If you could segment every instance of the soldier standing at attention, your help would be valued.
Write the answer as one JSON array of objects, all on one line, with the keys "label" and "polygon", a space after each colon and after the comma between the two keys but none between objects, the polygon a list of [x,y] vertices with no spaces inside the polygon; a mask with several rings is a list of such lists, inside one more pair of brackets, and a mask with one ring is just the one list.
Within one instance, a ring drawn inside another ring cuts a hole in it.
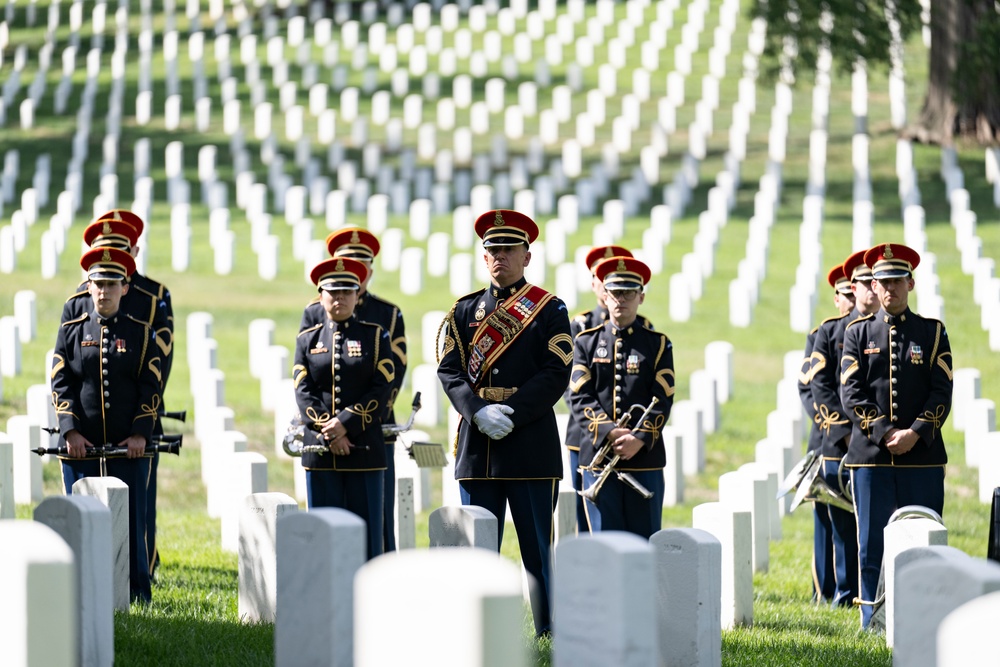
[{"label": "soldier standing at attention", "polygon": [[[596,298],[596,305],[593,309],[579,313],[570,320],[571,335],[574,339],[580,332],[605,323],[608,319],[608,308],[606,304],[603,283],[593,273],[596,266],[603,260],[615,256],[632,257],[632,252],[621,246],[611,245],[593,247],[585,257],[585,262],[591,274],[592,288]],[[583,497],[578,494],[582,487],[582,474],[579,470],[579,455],[580,445],[586,437],[582,425],[570,410],[566,434],[566,445],[569,455],[570,472],[574,490],[578,491],[576,510],[578,532],[582,533],[589,530]],[[652,327],[645,318],[641,318],[644,326]],[[569,403],[569,391],[565,396],[568,407]]]},{"label": "soldier standing at attention", "polygon": [[551,547],[558,480],[562,479],[562,455],[553,407],[567,387],[573,346],[564,302],[541,288],[527,283],[523,274],[531,259],[529,245],[538,235],[538,227],[529,217],[515,211],[497,210],[483,214],[475,221],[475,230],[482,240],[492,284],[457,300],[446,318],[444,347],[437,374],[449,399],[461,417],[457,439],[455,469],[463,504],[485,507],[498,518],[498,544],[502,542],[505,513],[509,505],[519,543],[521,558],[529,577],[536,634],[550,633]]},{"label": "soldier standing at attention", "polygon": [[[836,594],[836,579],[833,538],[833,532],[828,511],[822,503],[814,503],[814,543],[812,567],[813,589],[813,601],[820,602],[833,600]],[[821,455],[823,437],[821,420],[813,386],[814,378],[826,364],[824,357],[816,348],[816,342],[822,328],[831,326],[836,317],[823,322],[809,333],[798,384],[800,398],[812,423],[806,454]],[[842,265],[837,265],[828,272],[827,281],[834,290],[833,303],[841,317],[845,316],[853,309],[854,301],[849,282],[845,278]]]},{"label": "soldier standing at attention", "polygon": [[65,493],[70,496],[74,482],[87,476],[102,476],[101,461],[94,447],[127,447],[127,458],[106,458],[106,473],[125,482],[129,490],[130,597],[132,601],[150,602],[151,592],[146,541],[146,485],[151,459],[144,454],[154,432],[161,401],[161,360],[155,332],[144,322],[124,312],[120,306],[122,298],[131,289],[127,279],[135,269],[133,258],[125,251],[112,248],[93,248],[84,254],[79,263],[88,274],[88,290],[91,297],[91,309],[78,317],[61,324],[56,341],[51,372],[52,398],[60,433],[61,447],[64,443],[68,454],[60,457]]},{"label": "soldier standing at attention", "polygon": [[[170,292],[164,285],[136,271],[130,275],[128,291],[123,292],[120,308],[122,312],[147,324],[156,334],[156,343],[159,348],[162,380],[161,400],[172,368],[174,325]],[[139,254],[138,241],[144,229],[144,223],[138,215],[125,209],[114,209],[101,215],[84,230],[84,242],[92,248],[115,248],[126,251],[134,260]],[[146,490],[146,537],[149,575],[152,579],[160,560],[156,542],[157,481],[159,453],[153,450]],[[84,282],[65,304],[62,316],[63,323],[77,318],[92,308],[92,303],[88,290],[88,283]],[[153,435],[163,435],[162,422],[158,418]],[[161,401],[160,414],[166,410]]]},{"label": "soldier standing at attention", "polygon": [[383,552],[383,482],[386,454],[380,419],[393,386],[394,374],[388,333],[376,324],[360,321],[354,312],[361,285],[367,277],[368,267],[356,260],[338,257],[322,261],[311,271],[311,279],[319,288],[325,320],[302,331],[297,335],[293,372],[296,402],[306,426],[303,447],[324,446],[330,451],[315,452],[303,449],[302,463],[306,473],[308,507],[337,507],[353,512],[366,522],[369,560]]},{"label": "soldier standing at attention", "polygon": [[[380,249],[380,242],[371,232],[357,227],[341,229],[333,232],[325,239],[330,256],[354,259],[364,264],[368,270],[367,276],[361,283],[354,312],[358,320],[379,325],[386,331],[389,337],[395,376],[385,408],[380,418],[382,424],[391,425],[396,423],[394,404],[405,375],[407,364],[407,353],[404,318],[399,307],[371,293],[368,289],[373,273],[373,262]],[[384,474],[384,515],[383,519],[384,551],[395,551],[395,474],[394,461],[396,434],[385,436],[386,466]],[[324,321],[327,317],[319,298],[307,305],[303,313],[300,331],[304,330]]]},{"label": "soldier standing at attention", "polygon": [[950,411],[953,391],[952,357],[947,333],[942,322],[917,315],[908,307],[908,294],[914,288],[913,270],[921,260],[916,251],[904,245],[888,243],[870,248],[864,255],[865,264],[873,270],[872,286],[881,309],[852,322],[846,329],[841,367],[841,402],[853,425],[845,463],[850,470],[855,511],[858,524],[862,628],[868,628],[874,608],[863,601],[874,601],[884,552],[883,531],[892,513],[901,506],[921,505],[941,514],[944,502],[944,478],[947,455],[940,430]]},{"label": "soldier standing at attention", "polygon": [[[820,475],[831,489],[837,492],[846,487],[848,479],[841,479],[840,462],[846,452],[851,429],[851,422],[841,405],[839,393],[840,383],[839,370],[843,350],[844,332],[850,322],[877,309],[877,302],[871,289],[871,271],[863,262],[864,250],[851,255],[843,265],[834,269],[838,276],[837,290],[847,289],[851,297],[843,296],[841,302],[848,302],[853,306],[850,311],[825,321],[819,328],[814,345],[815,369],[811,384],[812,394],[818,413],[816,421],[822,437],[820,449],[821,463]],[[857,554],[857,532],[854,513],[829,504],[815,503],[815,512],[827,512],[833,546],[833,563],[836,587],[831,602],[837,606],[851,606],[858,593]]]},{"label": "soldier standing at attention", "polygon": [[[574,340],[574,358],[570,387],[570,404],[573,417],[584,426],[589,437],[581,443],[580,460],[581,466],[591,466],[596,453],[610,439],[614,451],[602,462],[606,466],[614,455],[622,457],[615,469],[629,474],[653,495],[649,498],[613,475],[608,476],[595,500],[586,500],[586,511],[590,531],[623,530],[648,538],[661,527],[666,455],[661,433],[670,413],[674,392],[672,344],[666,335],[642,326],[636,313],[644,298],[643,288],[650,278],[650,270],[643,262],[629,257],[614,257],[598,263],[593,273],[603,283],[609,312],[608,322],[582,332]],[[658,401],[642,422],[621,427],[616,424],[632,405],[648,406],[654,398]],[[600,470],[583,470],[584,490],[595,484]]]}]

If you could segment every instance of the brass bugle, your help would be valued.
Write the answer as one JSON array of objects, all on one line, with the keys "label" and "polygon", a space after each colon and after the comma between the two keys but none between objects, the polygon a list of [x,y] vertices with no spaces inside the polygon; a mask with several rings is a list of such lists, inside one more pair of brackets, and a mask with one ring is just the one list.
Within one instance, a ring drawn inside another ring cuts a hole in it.
[{"label": "brass bugle", "polygon": [[[612,472],[621,480],[648,500],[654,495],[628,472],[618,471],[615,467],[621,459],[620,455],[616,454],[600,473],[596,480],[588,488],[578,491],[580,495],[591,502],[595,502],[598,494]],[[630,422],[632,410],[636,408],[644,409],[637,422],[640,426],[653,410],[658,401],[657,397],[653,397],[648,406],[634,405],[626,412],[622,416],[616,424],[616,428],[627,428]],[[614,444],[609,437],[586,469],[593,473],[596,469],[612,450]]]},{"label": "brass bugle", "polygon": [[416,415],[421,407],[421,394],[418,390],[414,395],[411,406],[411,412],[406,422],[402,424],[382,424],[382,430],[383,436],[397,435],[411,429]]}]

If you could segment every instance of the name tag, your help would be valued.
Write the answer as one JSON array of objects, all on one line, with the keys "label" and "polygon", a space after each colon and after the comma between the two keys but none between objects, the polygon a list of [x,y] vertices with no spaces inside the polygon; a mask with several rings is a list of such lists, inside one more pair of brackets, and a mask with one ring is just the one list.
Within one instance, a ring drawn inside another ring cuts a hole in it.
[{"label": "name tag", "polygon": [[324,354],[329,353],[330,350],[327,348],[315,348],[310,350],[309,349],[309,354],[315,355],[316,354]]},{"label": "name tag", "polygon": [[595,357],[592,361],[592,363],[608,364],[612,361],[608,358]]},{"label": "name tag", "polygon": [[864,350],[864,354],[876,354],[880,352],[880,348],[868,348]]},{"label": "name tag", "polygon": [[99,345],[98,341],[81,341],[80,346],[82,347],[93,346],[97,346]]}]

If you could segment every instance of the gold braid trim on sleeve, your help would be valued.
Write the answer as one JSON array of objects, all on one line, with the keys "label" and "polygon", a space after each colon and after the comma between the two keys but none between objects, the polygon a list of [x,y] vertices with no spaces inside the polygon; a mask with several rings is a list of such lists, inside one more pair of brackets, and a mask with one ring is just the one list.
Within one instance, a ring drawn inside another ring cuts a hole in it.
[{"label": "gold braid trim on sleeve", "polygon": [[372,398],[366,406],[363,406],[359,403],[345,409],[351,413],[361,417],[363,426],[368,426],[373,420],[372,414],[378,409],[378,401]]},{"label": "gold braid trim on sleeve", "polygon": [[592,444],[597,445],[598,429],[599,425],[603,423],[610,423],[611,421],[605,412],[598,413],[588,406],[584,410],[584,417],[588,420],[587,427],[587,431],[592,434]]}]

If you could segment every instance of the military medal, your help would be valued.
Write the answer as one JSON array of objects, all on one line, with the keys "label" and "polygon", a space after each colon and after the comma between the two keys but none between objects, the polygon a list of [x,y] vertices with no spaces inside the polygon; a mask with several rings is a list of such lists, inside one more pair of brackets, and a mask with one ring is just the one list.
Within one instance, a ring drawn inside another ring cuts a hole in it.
[{"label": "military medal", "polygon": [[626,370],[628,374],[638,374],[639,370],[639,356],[636,354],[631,354],[627,357],[626,364]]},{"label": "military medal", "polygon": [[361,345],[360,341],[354,340],[347,340],[346,342],[348,353],[348,357],[362,357]]},{"label": "military medal", "polygon": [[911,363],[916,364],[922,364],[923,361],[922,356],[922,350],[921,346],[917,345],[912,345],[910,349],[910,359]]},{"label": "military medal", "polygon": [[481,307],[475,311],[475,319],[478,321],[484,319],[485,315],[485,309]]},{"label": "military medal", "polygon": [[116,349],[118,353],[126,353],[126,345],[124,339],[119,338],[115,340],[116,344]]}]

